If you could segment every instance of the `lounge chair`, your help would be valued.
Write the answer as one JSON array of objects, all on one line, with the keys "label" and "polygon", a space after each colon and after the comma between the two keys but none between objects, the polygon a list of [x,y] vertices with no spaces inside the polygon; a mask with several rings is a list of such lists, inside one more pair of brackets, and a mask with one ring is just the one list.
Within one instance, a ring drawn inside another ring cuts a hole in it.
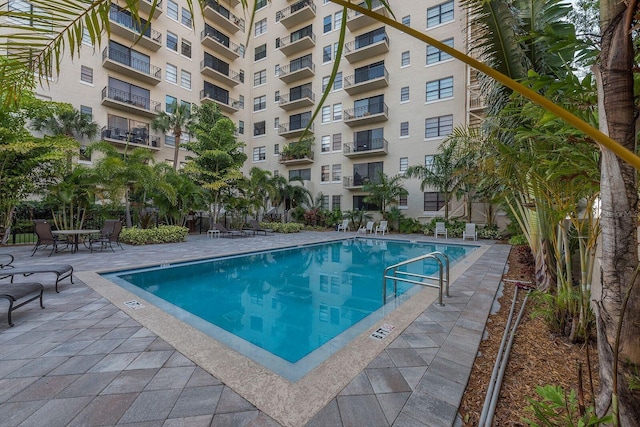
[{"label": "lounge chair", "polygon": [[248,227],[244,228],[243,231],[251,232],[255,235],[260,233],[264,233],[265,237],[266,236],[268,232],[272,232],[272,230],[263,228],[262,229],[258,221],[254,219],[250,219],[250,220],[246,222],[248,223]]},{"label": "lounge chair", "polygon": [[387,229],[388,221],[381,221],[379,225],[375,227],[375,234],[377,235],[379,231],[380,231],[383,236],[386,233]]},{"label": "lounge chair", "polygon": [[468,223],[465,225],[465,229],[463,232],[463,237],[462,235],[463,240],[470,238],[474,240],[475,242],[477,239],[477,235],[476,224],[474,223]]},{"label": "lounge chair", "polygon": [[375,222],[373,221],[368,221],[365,227],[365,234],[373,234],[374,232],[374,226]]},{"label": "lounge chair", "polygon": [[344,219],[341,224],[338,224],[337,229],[337,231],[342,231],[346,232],[349,231],[349,221],[348,219]]},{"label": "lounge chair", "polygon": [[[12,312],[16,309],[32,301],[39,299],[41,308],[44,309],[43,300],[43,294],[44,288],[42,284],[38,283],[26,283],[6,284],[0,284],[0,298],[4,298],[9,301],[8,318],[8,323],[11,328],[15,325],[12,322]],[[22,300],[18,304],[14,304],[20,300]],[[23,299],[27,297],[29,299]]]},{"label": "lounge chair", "polygon": [[101,236],[97,238],[89,238],[89,247],[92,253],[94,250],[94,245],[99,245],[101,250],[107,247],[111,249],[114,253],[113,244],[114,243],[122,249],[124,249],[121,245],[119,241],[119,237],[122,230],[122,223],[118,220],[106,220],[102,230],[101,231]]},{"label": "lounge chair", "polygon": [[213,225],[212,223],[211,229],[219,231],[221,236],[224,237],[232,237],[230,238],[239,237],[243,237],[248,235],[248,232],[240,230],[230,230],[226,228],[222,225],[218,223],[214,223]]},{"label": "lounge chair", "polygon": [[[35,265],[20,267],[14,267],[12,264],[14,260],[13,256],[9,254],[2,254],[0,260],[0,280],[10,277],[10,283],[13,283],[14,276],[19,275],[26,277],[34,274],[53,273],[56,275],[55,290],[59,294],[58,283],[68,277],[73,285],[73,266],[67,264]],[[0,286],[4,286],[2,283]]]},{"label": "lounge chair", "polygon": [[68,240],[61,240],[56,236],[52,233],[51,225],[45,220],[38,219],[33,221],[34,223],[34,231],[37,236],[37,241],[32,251],[31,257],[35,254],[38,249],[45,248],[50,245],[53,247],[49,255],[50,257],[54,252],[58,252],[58,246],[64,242],[65,248],[68,247]]},{"label": "lounge chair", "polygon": [[446,238],[448,238],[448,232],[445,226],[445,222],[437,222],[435,223],[434,238],[438,238],[439,235],[443,235]]}]

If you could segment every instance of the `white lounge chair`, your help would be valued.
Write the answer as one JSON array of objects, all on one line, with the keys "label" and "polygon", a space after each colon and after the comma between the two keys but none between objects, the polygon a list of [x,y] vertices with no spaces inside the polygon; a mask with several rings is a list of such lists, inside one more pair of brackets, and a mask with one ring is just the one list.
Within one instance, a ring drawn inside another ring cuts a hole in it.
[{"label": "white lounge chair", "polygon": [[341,224],[338,224],[337,229],[337,231],[343,231],[345,232],[349,231],[349,221],[348,219],[344,219]]},{"label": "white lounge chair", "polygon": [[365,228],[365,234],[373,234],[374,232],[374,221],[368,221]]},{"label": "white lounge chair", "polygon": [[476,224],[474,223],[468,223],[465,225],[465,229],[463,233],[463,240],[470,238],[472,238],[474,241],[477,240],[477,235]]},{"label": "white lounge chair", "polygon": [[439,235],[443,235],[446,238],[448,238],[448,232],[445,226],[445,222],[437,222],[435,223],[434,238],[438,238]]},{"label": "white lounge chair", "polygon": [[387,230],[387,226],[388,222],[386,221],[380,221],[380,223],[375,229],[375,234],[377,235],[379,231],[380,231],[383,236]]}]

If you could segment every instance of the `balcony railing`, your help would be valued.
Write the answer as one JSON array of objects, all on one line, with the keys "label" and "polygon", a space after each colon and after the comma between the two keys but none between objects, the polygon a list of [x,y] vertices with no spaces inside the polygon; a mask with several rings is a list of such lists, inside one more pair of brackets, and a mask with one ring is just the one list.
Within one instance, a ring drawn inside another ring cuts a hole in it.
[{"label": "balcony railing", "polygon": [[384,103],[376,103],[368,106],[359,107],[351,109],[344,110],[344,120],[349,120],[368,117],[374,115],[385,114],[383,115],[388,116],[388,106]]},{"label": "balcony railing", "polygon": [[216,93],[215,91],[208,89],[204,89],[200,91],[200,97],[201,101],[211,100],[216,102],[220,107],[222,109],[228,112],[237,112],[240,108],[240,101],[236,99],[229,97],[228,95]]},{"label": "balcony railing", "polygon": [[292,5],[277,12],[276,13],[276,22],[280,22],[288,28],[294,25],[305,21],[314,17],[316,13],[316,6],[312,0],[303,0],[297,2]]},{"label": "balcony railing", "polygon": [[314,151],[309,151],[303,154],[298,154],[294,155],[285,153],[280,153],[279,162],[284,164],[303,163],[312,163],[314,158]]},{"label": "balcony railing", "polygon": [[101,138],[110,140],[121,141],[127,143],[131,143],[139,145],[155,147],[160,147],[160,136],[150,136],[145,128],[122,128],[105,126],[101,130]]},{"label": "balcony railing", "polygon": [[315,46],[315,34],[311,31],[305,31],[303,32],[295,32],[287,36],[276,39],[276,48],[286,55],[290,55],[310,48]]},{"label": "balcony railing", "polygon": [[[302,133],[307,127],[309,123],[306,119],[302,121],[291,124],[291,123],[280,124],[278,128],[278,135],[285,135],[293,133]],[[314,127],[313,122],[309,128],[309,132],[314,132]]]},{"label": "balcony railing", "polygon": [[130,92],[107,86],[102,89],[102,99],[107,99],[120,102],[152,113],[159,113],[161,110],[161,105],[158,101],[153,101],[148,98],[132,94]]},{"label": "balcony railing", "polygon": [[[350,31],[355,31],[368,25],[374,24],[378,22],[375,19],[361,13],[350,9],[347,13],[347,26]],[[388,12],[380,0],[372,0],[370,10],[388,17]],[[357,5],[362,7],[367,8],[366,2],[362,2]]]},{"label": "balcony railing", "polygon": [[107,46],[102,53],[102,60],[110,59],[111,60],[126,66],[138,72],[161,80],[161,68],[153,65],[148,62],[132,57],[130,53],[123,52],[116,49],[111,49]]},{"label": "balcony railing", "polygon": [[120,11],[111,8],[109,16],[110,20],[134,32],[150,39],[156,43],[161,44],[162,34],[157,31],[152,29],[150,24],[146,24],[143,22],[138,22],[129,15]]},{"label": "balcony railing", "polygon": [[344,78],[344,90],[351,94],[367,90],[378,89],[382,87],[388,86],[389,74],[387,69],[383,66],[358,71],[354,74]]},{"label": "balcony railing", "polygon": [[[225,25],[226,29],[233,32],[237,28],[244,32],[245,30],[245,20],[237,16],[232,13],[227,9],[221,5],[215,0],[208,0],[205,6],[205,12],[206,14],[206,9],[210,9],[214,11],[228,22],[230,26]],[[226,23],[222,23],[223,25]]]},{"label": "balcony railing", "polygon": [[305,88],[294,94],[284,94],[280,96],[279,104],[281,105],[297,101],[304,99],[309,99],[313,102],[315,102],[315,94],[309,88]]},{"label": "balcony railing", "polygon": [[295,80],[292,75],[296,73],[300,72],[304,70],[309,70],[311,75],[315,74],[315,66],[311,59],[305,58],[304,60],[293,62],[288,65],[281,66],[278,73],[278,77],[285,82],[289,82]]},{"label": "balcony railing", "polygon": [[206,37],[216,42],[218,45],[223,47],[227,50],[235,54],[234,56],[244,57],[245,47],[242,45],[237,45],[236,43],[219,38],[212,28],[205,28],[201,33],[201,41],[203,41]]},{"label": "balcony railing", "polygon": [[373,152],[377,152],[388,153],[388,141],[383,138],[373,138],[366,141],[361,141],[351,142],[343,145],[343,153],[346,157],[351,154],[364,154]]},{"label": "balcony railing", "polygon": [[241,77],[239,73],[235,71],[228,69],[224,70],[217,67],[212,59],[206,58],[200,63],[200,68],[203,69],[206,67],[211,69],[222,75],[226,76],[232,81],[237,83],[241,83]]},{"label": "balcony railing", "polygon": [[368,183],[372,183],[374,184],[379,183],[380,178],[371,178],[367,176],[358,176],[354,177],[348,176],[343,176],[342,180],[344,188],[358,188],[363,186]]}]

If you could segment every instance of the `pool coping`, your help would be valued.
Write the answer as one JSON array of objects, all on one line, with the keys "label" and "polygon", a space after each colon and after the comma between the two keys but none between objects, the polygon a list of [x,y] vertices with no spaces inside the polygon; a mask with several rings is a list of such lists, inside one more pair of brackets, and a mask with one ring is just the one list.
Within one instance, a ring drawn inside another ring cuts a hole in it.
[{"label": "pool coping", "polygon": [[[322,409],[423,312],[437,297],[438,291],[433,288],[425,288],[404,302],[401,310],[395,310],[360,335],[294,384],[185,323],[99,275],[99,273],[120,270],[113,269],[96,272],[78,272],[76,276],[131,317],[166,341],[185,356],[227,385],[262,411],[284,426],[299,426],[305,424]],[[475,263],[492,245],[474,244],[478,249],[451,267],[451,284],[469,267]],[[371,339],[370,334],[384,324],[391,324],[395,328],[382,340]],[[145,307],[136,311],[123,304],[133,299],[139,300]],[[184,262],[203,259],[203,257],[196,257],[191,260],[180,260]]]}]

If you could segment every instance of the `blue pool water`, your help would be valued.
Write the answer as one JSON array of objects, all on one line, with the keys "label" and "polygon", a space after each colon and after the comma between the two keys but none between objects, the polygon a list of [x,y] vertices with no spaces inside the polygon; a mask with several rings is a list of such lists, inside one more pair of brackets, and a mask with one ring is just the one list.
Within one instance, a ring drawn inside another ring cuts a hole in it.
[{"label": "blue pool water", "polygon": [[[464,245],[436,245],[430,243],[369,239],[349,239],[334,242],[233,256],[105,274],[105,277],[161,307],[246,354],[247,342],[285,361],[283,366],[299,362],[327,344],[333,342],[331,353],[336,351],[335,338],[342,336],[354,338],[353,326],[360,324],[360,331],[371,325],[363,320],[383,307],[382,276],[385,267],[437,250],[445,252],[453,264],[477,247]],[[410,266],[407,271],[437,276],[437,261],[428,259]],[[398,294],[411,292],[412,285],[398,282]],[[387,296],[393,289],[389,282],[386,286]],[[255,360],[271,368],[274,363]],[[318,364],[322,357],[311,364]]]}]

